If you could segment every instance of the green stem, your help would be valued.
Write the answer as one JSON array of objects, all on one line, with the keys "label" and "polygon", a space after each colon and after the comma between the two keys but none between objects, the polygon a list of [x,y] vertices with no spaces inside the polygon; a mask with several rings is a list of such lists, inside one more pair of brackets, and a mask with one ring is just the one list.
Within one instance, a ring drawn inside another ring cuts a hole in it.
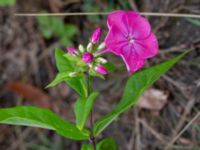
[{"label": "green stem", "polygon": [[[92,144],[93,148],[93,150],[96,150],[96,141],[95,137],[93,133],[93,123],[94,125],[93,116],[93,110],[92,108],[90,115],[90,140]],[[92,92],[92,75],[91,77],[88,73],[87,77],[88,76],[87,82],[88,82],[87,84],[88,88],[87,86],[88,90],[88,97]]]},{"label": "green stem", "polygon": [[88,81],[87,79],[88,85],[88,97],[92,92],[92,75],[91,77],[88,73]]}]

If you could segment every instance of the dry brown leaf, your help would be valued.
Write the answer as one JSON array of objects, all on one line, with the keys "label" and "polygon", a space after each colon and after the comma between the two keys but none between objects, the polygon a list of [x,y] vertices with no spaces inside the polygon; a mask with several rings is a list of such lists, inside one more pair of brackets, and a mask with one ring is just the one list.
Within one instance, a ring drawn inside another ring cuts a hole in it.
[{"label": "dry brown leaf", "polygon": [[167,101],[167,96],[168,98],[167,93],[166,95],[163,91],[156,89],[152,88],[147,90],[146,90],[139,100],[136,105],[137,106],[140,108],[144,108],[145,109],[159,111],[163,108]]},{"label": "dry brown leaf", "polygon": [[7,83],[6,86],[8,89],[16,93],[24,98],[33,102],[36,104],[41,106],[44,107],[50,108],[50,97],[43,91],[41,89],[34,86],[30,84],[19,82],[9,82],[11,83]]}]

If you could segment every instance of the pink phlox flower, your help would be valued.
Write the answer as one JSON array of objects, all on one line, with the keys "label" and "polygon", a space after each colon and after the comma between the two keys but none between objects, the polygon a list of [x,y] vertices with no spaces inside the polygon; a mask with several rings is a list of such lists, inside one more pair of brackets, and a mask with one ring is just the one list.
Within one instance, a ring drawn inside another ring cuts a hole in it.
[{"label": "pink phlox flower", "polygon": [[113,53],[119,56],[121,56],[124,61],[129,72],[134,72],[143,67],[144,64],[146,59],[155,56],[158,52],[158,44],[157,39],[153,32],[152,33],[150,25],[148,21],[148,20],[138,14],[138,13],[131,11],[126,12],[121,10],[120,10],[112,12],[108,16],[107,23],[109,30],[105,40],[106,47],[108,51]]}]

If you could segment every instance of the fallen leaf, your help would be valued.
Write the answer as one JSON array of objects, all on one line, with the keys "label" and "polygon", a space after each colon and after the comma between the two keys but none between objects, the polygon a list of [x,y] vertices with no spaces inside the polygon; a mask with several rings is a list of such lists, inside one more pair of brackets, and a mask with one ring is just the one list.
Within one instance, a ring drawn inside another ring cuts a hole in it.
[{"label": "fallen leaf", "polygon": [[168,98],[167,94],[166,94],[162,91],[157,89],[151,88],[147,90],[146,90],[139,100],[137,104],[136,105],[137,107],[150,110],[159,111],[164,107],[167,101],[167,96]]},{"label": "fallen leaf", "polygon": [[19,82],[10,82],[5,85],[8,89],[16,93],[22,97],[33,102],[38,105],[39,105],[43,107],[50,108],[51,104],[50,106],[50,97],[42,90],[41,89],[30,84]]}]

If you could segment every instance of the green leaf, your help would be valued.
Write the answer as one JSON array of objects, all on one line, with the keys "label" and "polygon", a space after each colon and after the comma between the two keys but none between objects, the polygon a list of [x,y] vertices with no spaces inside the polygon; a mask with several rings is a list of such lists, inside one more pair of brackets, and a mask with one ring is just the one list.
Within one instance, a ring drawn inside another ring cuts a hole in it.
[{"label": "green leaf", "polygon": [[69,75],[69,72],[61,72],[63,73],[58,73],[53,81],[49,84],[48,84],[46,88],[47,88],[55,86],[59,83],[68,79],[69,77],[70,79]]},{"label": "green leaf", "polygon": [[50,17],[51,21],[51,26],[49,26],[59,38],[61,38],[66,34],[65,29],[65,25],[62,19],[57,17]]},{"label": "green leaf", "polygon": [[93,148],[91,144],[82,144],[81,149],[82,150],[93,150]]},{"label": "green leaf", "polygon": [[94,68],[90,68],[89,73],[89,75],[95,77],[99,77],[103,79],[105,79],[104,75],[100,74],[101,73],[96,72]]},{"label": "green leaf", "polygon": [[84,77],[73,77],[75,78],[70,78],[66,80],[65,80],[67,84],[71,87],[77,92],[78,92],[80,96],[85,97],[87,97],[87,94],[86,81]]},{"label": "green leaf", "polygon": [[197,26],[200,26],[200,19],[195,19],[187,18],[188,21]]},{"label": "green leaf", "polygon": [[47,16],[37,16],[37,18],[36,18],[39,24],[39,28],[43,35],[46,39],[50,39],[53,35],[53,31],[50,25],[52,24],[51,21],[51,19]]},{"label": "green leaf", "polygon": [[75,104],[74,110],[76,118],[76,125],[78,129],[82,130],[88,117],[91,110],[93,106],[94,102],[96,98],[99,94],[98,92],[95,92],[91,94],[87,99],[85,98],[79,98]]},{"label": "green leaf", "polygon": [[59,72],[73,72],[74,70],[73,66],[69,60],[65,57],[63,56],[67,53],[63,51],[62,50],[57,48],[55,51],[56,66]]},{"label": "green leaf", "polygon": [[108,62],[102,65],[107,69],[108,72],[112,72],[116,70],[116,66],[112,63],[110,62]]},{"label": "green leaf", "polygon": [[17,0],[0,0],[0,6],[8,6],[15,5],[16,1]]},{"label": "green leaf", "polygon": [[34,127],[38,127],[53,130],[58,133],[58,134],[70,139],[77,140],[82,140],[89,139],[89,131],[85,129],[81,131],[76,128],[76,126],[62,119],[50,110],[37,107],[25,106],[19,106],[21,107],[5,108],[0,109],[0,123],[5,124],[14,125],[18,125]]},{"label": "green leaf", "polygon": [[71,45],[71,42],[67,37],[63,36],[59,39],[60,44],[64,46],[69,45]]},{"label": "green leaf", "polygon": [[75,34],[77,30],[76,26],[72,24],[65,24],[62,18],[45,16],[39,16],[38,15],[37,20],[39,24],[39,27],[43,35],[46,39],[49,39],[53,37],[54,36],[56,36],[61,44],[61,45],[65,46],[71,43],[71,40],[70,40]]},{"label": "green leaf", "polygon": [[71,24],[67,24],[66,26],[65,24],[65,33],[68,38],[74,37],[73,36],[76,32],[77,31],[77,27],[75,25]]},{"label": "green leaf", "polygon": [[129,78],[125,87],[124,93],[122,98],[121,100],[114,109],[110,113],[103,117],[95,123],[94,128],[94,132],[95,136],[96,136],[102,132],[108,125],[122,113],[128,109],[134,104],[135,104],[144,91],[149,87],[157,80],[168,70],[188,52],[187,50],[186,52],[172,59],[160,64],[155,66],[136,73]]},{"label": "green leaf", "polygon": [[79,59],[77,56],[69,54],[70,53],[66,53],[62,56],[67,57],[65,58],[74,63],[78,61],[79,61],[80,57]]},{"label": "green leaf", "polygon": [[[65,52],[59,49],[56,49],[55,53],[56,65],[59,72],[59,73],[66,72],[75,72],[76,70],[76,66],[72,66],[74,65],[65,57],[64,56]],[[86,80],[84,76],[80,77],[77,77],[69,78],[65,80],[70,87],[71,87],[83,97],[86,97],[87,95],[87,93]]]},{"label": "green leaf", "polygon": [[97,144],[97,150],[117,150],[118,148],[118,147],[114,139],[112,138],[107,138],[105,139],[104,139]]},{"label": "green leaf", "polygon": [[[96,149],[99,150],[118,150],[118,147],[114,139],[112,138],[107,138],[105,139],[104,139],[97,144]],[[84,144],[81,146],[81,150],[93,150],[93,148],[91,144]]]}]

